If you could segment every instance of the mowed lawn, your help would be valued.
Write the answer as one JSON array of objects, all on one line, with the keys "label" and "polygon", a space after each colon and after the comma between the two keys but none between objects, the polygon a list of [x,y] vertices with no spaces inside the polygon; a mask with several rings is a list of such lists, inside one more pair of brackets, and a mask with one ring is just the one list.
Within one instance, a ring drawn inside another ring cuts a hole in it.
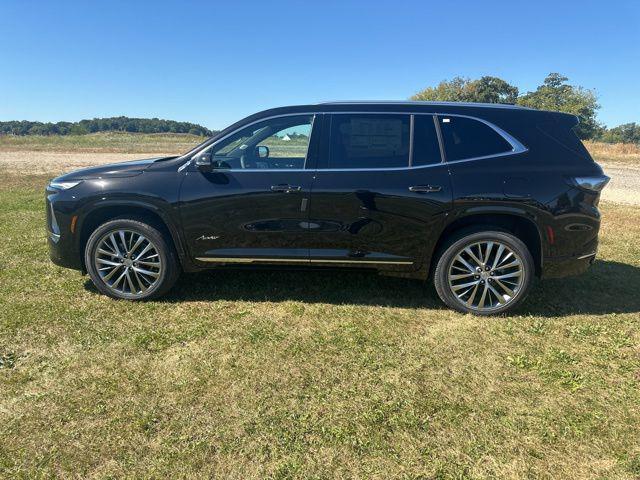
[{"label": "mowed lawn", "polygon": [[187,477],[254,478],[639,478],[640,470],[640,207],[604,204],[599,261],[582,277],[538,283],[517,315],[501,318],[478,318],[443,309],[430,284],[359,273],[311,272],[218,272],[184,275],[169,296],[159,302],[131,303],[101,297],[80,273],[53,266],[48,260],[44,229],[43,188],[48,178],[4,175],[0,188],[0,452],[0,478],[182,478]]}]

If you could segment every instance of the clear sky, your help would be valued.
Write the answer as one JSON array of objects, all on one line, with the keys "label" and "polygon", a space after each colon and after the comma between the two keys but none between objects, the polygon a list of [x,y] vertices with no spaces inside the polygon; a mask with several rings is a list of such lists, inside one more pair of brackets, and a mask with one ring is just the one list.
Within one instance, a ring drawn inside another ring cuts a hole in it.
[{"label": "clear sky", "polygon": [[559,72],[569,77],[571,82],[595,90],[602,106],[598,118],[609,126],[640,120],[640,1],[447,1],[261,1],[98,1],[0,0],[0,120],[19,119],[53,121],[122,115],[192,121],[216,129],[256,111],[273,106],[347,99],[406,99],[416,91],[457,75],[475,78],[484,75],[500,76],[524,91],[534,89],[549,72]]}]

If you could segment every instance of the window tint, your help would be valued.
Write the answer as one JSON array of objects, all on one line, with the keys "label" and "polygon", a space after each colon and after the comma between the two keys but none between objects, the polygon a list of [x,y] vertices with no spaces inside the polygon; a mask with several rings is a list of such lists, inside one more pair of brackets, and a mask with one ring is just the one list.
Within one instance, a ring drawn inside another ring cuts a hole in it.
[{"label": "window tint", "polygon": [[367,114],[333,114],[331,121],[331,142],[328,168],[382,168],[407,167],[409,159],[409,128],[410,121],[408,115]]},{"label": "window tint", "polygon": [[463,117],[448,116],[440,116],[439,120],[443,138],[447,160],[451,161],[469,158],[488,156],[511,151],[513,146],[491,127],[477,120]]},{"label": "window tint", "polygon": [[428,165],[442,162],[433,116],[429,115],[415,115],[414,120],[414,144],[412,166]]},{"label": "window tint", "polygon": [[306,156],[311,134],[313,117],[308,115],[301,116],[287,116],[270,119],[249,126],[236,132],[219,143],[211,147],[212,159],[213,163],[225,168],[240,169],[283,169],[287,168],[296,169],[304,168]]}]

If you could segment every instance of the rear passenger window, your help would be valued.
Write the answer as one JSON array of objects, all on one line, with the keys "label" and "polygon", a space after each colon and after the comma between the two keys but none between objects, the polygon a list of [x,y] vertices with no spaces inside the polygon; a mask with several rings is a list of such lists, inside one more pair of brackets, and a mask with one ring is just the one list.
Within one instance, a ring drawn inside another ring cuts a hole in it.
[{"label": "rear passenger window", "polygon": [[445,151],[447,160],[451,161],[479,157],[489,156],[506,152],[512,151],[513,147],[502,136],[489,126],[479,121],[470,118],[450,116],[440,116],[439,120],[444,143]]},{"label": "rear passenger window", "polygon": [[433,116],[429,115],[415,115],[414,120],[414,144],[412,165],[417,166],[441,163],[441,156]]},{"label": "rear passenger window", "polygon": [[379,114],[333,114],[331,121],[331,147],[328,168],[361,168],[365,169],[382,168],[407,167],[409,160],[409,153],[410,121],[408,115]]}]

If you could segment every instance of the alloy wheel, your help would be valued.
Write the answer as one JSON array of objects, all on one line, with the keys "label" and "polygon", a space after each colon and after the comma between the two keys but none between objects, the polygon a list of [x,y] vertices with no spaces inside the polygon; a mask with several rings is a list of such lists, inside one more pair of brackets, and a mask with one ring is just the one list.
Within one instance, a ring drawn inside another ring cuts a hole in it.
[{"label": "alloy wheel", "polygon": [[150,289],[154,288],[160,279],[163,269],[162,260],[157,248],[147,237],[135,231],[119,229],[105,233],[97,244],[93,258],[95,268],[104,284],[111,290],[120,295],[133,298],[143,295]]},{"label": "alloy wheel", "polygon": [[465,307],[474,311],[485,312],[502,308],[513,301],[517,296],[523,284],[525,272],[522,259],[506,244],[496,241],[487,241],[474,242],[465,246],[454,256],[448,270],[448,285],[455,298]]}]

